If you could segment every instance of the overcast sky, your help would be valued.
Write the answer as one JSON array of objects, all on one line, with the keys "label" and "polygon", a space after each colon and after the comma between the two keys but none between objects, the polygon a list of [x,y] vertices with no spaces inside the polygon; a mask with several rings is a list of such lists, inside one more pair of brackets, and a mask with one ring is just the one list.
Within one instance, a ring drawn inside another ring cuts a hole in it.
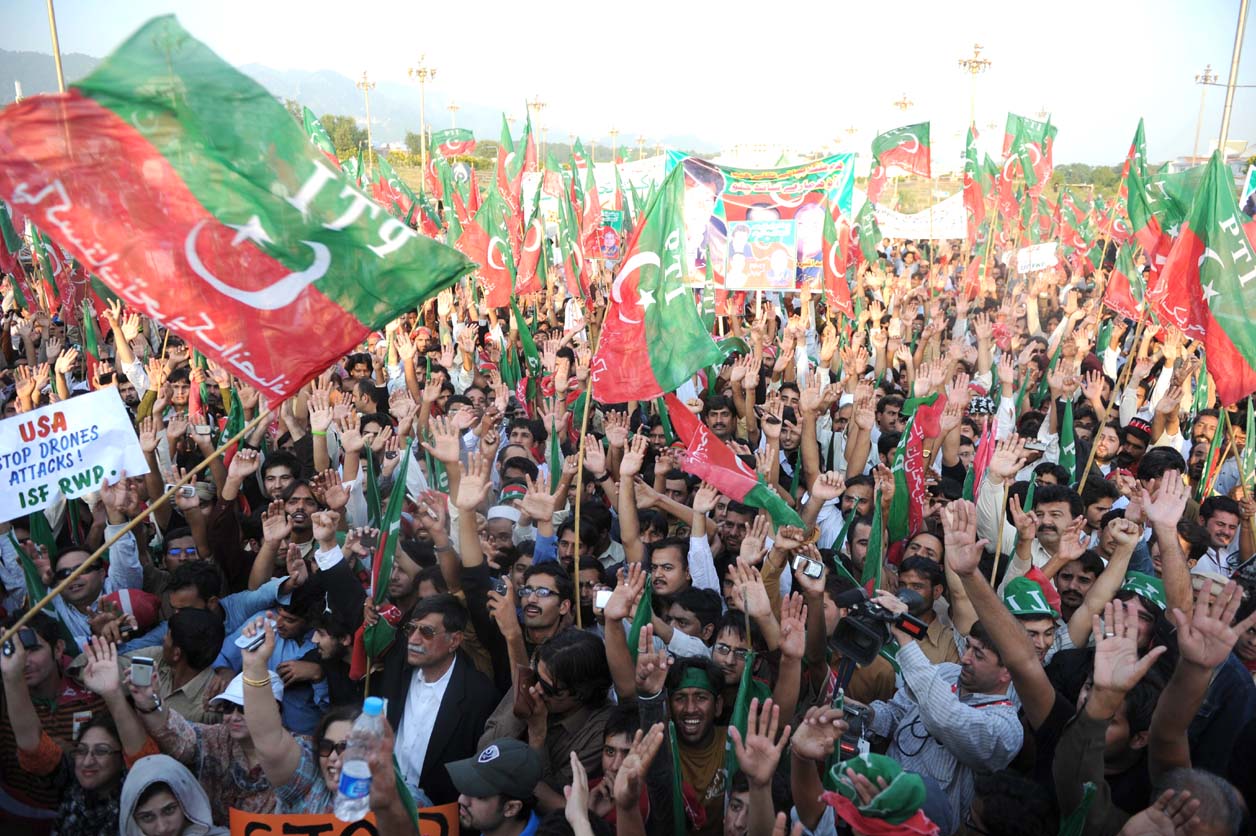
[{"label": "overcast sky", "polygon": [[[552,137],[570,132],[604,141],[612,125],[625,135],[698,134],[715,146],[762,142],[809,150],[839,138],[865,155],[873,133],[910,122],[932,121],[936,157],[957,153],[968,118],[970,80],[956,65],[979,41],[994,64],[976,82],[977,124],[992,148],[999,141],[1008,109],[1032,116],[1045,108],[1059,128],[1055,162],[1117,163],[1124,155],[1139,117],[1145,117],[1149,157],[1156,162],[1191,152],[1201,97],[1193,78],[1209,63],[1227,80],[1239,0],[1060,0],[1028,3],[1005,0],[899,0],[895,2],[697,2],[684,0],[621,2],[430,2],[219,0],[211,2],[56,0],[62,51],[103,56],[152,15],[174,12],[186,28],[233,64],[260,63],[280,69],[331,69],[356,78],[366,68],[373,78],[401,81],[422,51],[439,71],[434,85],[446,96],[518,112],[524,99],[540,94]],[[50,51],[44,0],[0,0],[0,48]],[[1256,141],[1256,87],[1237,90],[1230,138]],[[1207,93],[1202,150],[1218,133],[1225,88],[1212,86]],[[1256,24],[1248,24],[1239,83],[1256,84]],[[892,103],[904,95],[915,104],[903,114]],[[861,131],[848,139],[848,125]]]}]

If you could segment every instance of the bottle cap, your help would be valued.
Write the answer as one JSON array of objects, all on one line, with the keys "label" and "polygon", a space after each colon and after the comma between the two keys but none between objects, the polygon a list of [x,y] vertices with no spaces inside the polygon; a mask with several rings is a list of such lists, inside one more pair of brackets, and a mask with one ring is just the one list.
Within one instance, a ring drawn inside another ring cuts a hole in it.
[{"label": "bottle cap", "polygon": [[383,710],[383,699],[376,697],[368,697],[364,702],[363,709],[363,713],[372,716],[379,716]]}]

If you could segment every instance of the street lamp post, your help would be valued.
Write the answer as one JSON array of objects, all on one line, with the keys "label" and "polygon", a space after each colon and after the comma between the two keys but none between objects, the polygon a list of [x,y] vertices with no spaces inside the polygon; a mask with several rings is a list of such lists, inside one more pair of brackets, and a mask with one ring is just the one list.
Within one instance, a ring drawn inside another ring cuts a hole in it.
[{"label": "street lamp post", "polygon": [[983,47],[979,44],[974,44],[972,57],[959,59],[958,64],[961,69],[970,74],[970,124],[975,123],[975,87],[976,77],[987,70],[992,63],[989,59],[980,57]]},{"label": "street lamp post", "polygon": [[368,182],[371,178],[373,145],[372,139],[371,120],[369,101],[370,91],[376,87],[376,83],[369,81],[367,71],[364,70],[361,78],[355,85],[358,89],[363,91],[366,117],[366,124],[368,136],[367,172]]},{"label": "street lamp post", "polygon": [[893,102],[892,104],[903,112],[913,106],[914,102],[907,98],[906,92],[899,100]]},{"label": "street lamp post", "polygon": [[612,159],[611,161],[613,164],[617,162],[617,150],[618,152],[617,138],[620,132],[617,128],[613,127],[608,132],[611,139],[611,153]]},{"label": "street lamp post", "polygon": [[451,113],[451,128],[456,129],[456,114],[462,108],[454,102],[452,102],[447,106],[447,110]]},{"label": "street lamp post", "polygon": [[646,142],[645,136],[639,135],[636,139],[636,143],[638,147],[639,153],[638,160],[644,159],[644,149]]},{"label": "street lamp post", "polygon": [[1217,81],[1218,76],[1212,69],[1209,63],[1203,72],[1195,75],[1195,81],[1201,88],[1200,108],[1197,120],[1192,158],[1193,163],[1198,160],[1200,138],[1202,126],[1202,120],[1204,115],[1207,86]]},{"label": "street lamp post", "polygon": [[[408,77],[417,80],[420,88],[420,103],[421,165],[425,173],[427,164],[427,135],[425,111],[425,88],[427,83],[433,80],[437,72],[436,68],[425,64],[426,55],[420,54],[416,67],[408,68]],[[425,181],[421,178],[420,183]]]},{"label": "street lamp post", "polygon": [[[541,122],[541,112],[549,105],[538,98],[540,94],[536,94],[532,101],[526,102],[527,107],[533,112],[538,122]],[[547,128],[541,123],[542,139],[541,150],[540,155],[543,160],[546,156],[546,150]]]}]

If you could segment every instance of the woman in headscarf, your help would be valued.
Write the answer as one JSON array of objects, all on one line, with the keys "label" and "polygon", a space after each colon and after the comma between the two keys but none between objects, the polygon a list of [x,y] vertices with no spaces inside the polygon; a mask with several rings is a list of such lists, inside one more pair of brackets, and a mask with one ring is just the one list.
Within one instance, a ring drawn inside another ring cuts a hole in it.
[{"label": "woman in headscarf", "polygon": [[122,787],[118,825],[120,836],[228,836],[229,829],[213,825],[211,806],[206,791],[186,767],[167,755],[152,755],[136,761],[131,768]]}]

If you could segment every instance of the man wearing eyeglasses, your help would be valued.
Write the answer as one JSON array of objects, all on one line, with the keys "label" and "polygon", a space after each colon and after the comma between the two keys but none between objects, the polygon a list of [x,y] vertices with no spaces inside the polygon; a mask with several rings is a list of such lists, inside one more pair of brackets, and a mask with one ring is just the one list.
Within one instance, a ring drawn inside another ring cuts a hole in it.
[{"label": "man wearing eyeglasses", "polygon": [[[90,620],[100,597],[121,589],[141,589],[143,585],[143,571],[134,535],[128,532],[109,548],[109,561],[98,560],[74,580],[53,602],[56,615],[77,644],[76,653],[86,646],[92,634]],[[100,496],[105,507],[108,523],[104,536],[107,542],[129,521],[125,509],[135,497],[136,485],[123,474],[113,485],[101,483]],[[72,548],[59,554],[54,565],[54,583],[60,583],[87,561],[91,551],[81,548]]]},{"label": "man wearing eyeglasses", "polygon": [[468,621],[467,609],[452,595],[438,594],[418,601],[398,638],[404,636],[406,654],[392,653],[387,655],[377,694],[388,698],[388,719],[397,732],[396,754],[403,778],[410,788],[423,791],[436,805],[455,802],[459,795],[444,765],[474,755],[480,733],[497,702],[498,695],[490,680],[460,651]]}]

